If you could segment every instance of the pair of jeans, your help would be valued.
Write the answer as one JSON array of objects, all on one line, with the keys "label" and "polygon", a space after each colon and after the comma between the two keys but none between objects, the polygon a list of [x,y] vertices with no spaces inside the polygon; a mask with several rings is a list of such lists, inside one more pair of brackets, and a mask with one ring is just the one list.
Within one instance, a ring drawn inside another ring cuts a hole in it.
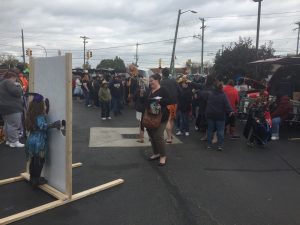
[{"label": "pair of jeans", "polygon": [[272,136],[277,137],[279,137],[279,131],[281,122],[281,118],[280,117],[276,117],[272,119]]},{"label": "pair of jeans", "polygon": [[217,131],[218,145],[218,146],[222,146],[224,141],[224,134],[225,124],[225,120],[217,120],[207,119],[208,126],[207,135],[208,146],[212,145],[212,141],[214,129],[215,130]]},{"label": "pair of jeans", "polygon": [[116,97],[112,97],[112,110],[115,114],[120,112],[121,110],[121,98]]},{"label": "pair of jeans", "polygon": [[90,104],[90,96],[89,92],[85,91],[83,91],[83,93],[85,101],[85,106],[91,105]]},{"label": "pair of jeans", "polygon": [[183,132],[189,132],[189,113],[187,112],[183,112],[179,111],[180,123],[180,131]]},{"label": "pair of jeans", "polygon": [[105,101],[101,102],[101,116],[102,118],[106,118],[110,117],[110,102],[108,101]]}]

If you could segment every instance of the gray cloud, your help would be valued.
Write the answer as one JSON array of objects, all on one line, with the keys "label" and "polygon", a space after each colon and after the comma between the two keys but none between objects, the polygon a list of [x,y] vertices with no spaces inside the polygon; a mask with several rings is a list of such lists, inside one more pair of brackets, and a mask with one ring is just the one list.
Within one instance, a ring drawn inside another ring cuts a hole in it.
[{"label": "gray cloud", "polygon": [[[186,10],[191,9],[197,11],[197,14],[187,13],[181,15],[178,37],[192,36],[201,32],[199,17],[205,17],[207,27],[205,31],[205,60],[212,60],[215,53],[225,45],[238,40],[239,36],[246,37],[252,37],[255,42],[257,5],[251,0],[216,0],[212,1],[206,0],[189,0],[183,1],[175,0],[142,0],[138,1],[120,0],[111,1],[105,0],[76,1],[72,0],[60,1],[56,0],[48,1],[29,0],[25,2],[20,0],[1,0],[0,27],[0,53],[14,53],[17,57],[21,55],[20,29],[24,28],[25,38],[25,48],[32,48],[35,56],[44,56],[43,50],[35,45],[40,44],[47,48],[49,56],[57,54],[58,48],[65,52],[73,52],[73,66],[82,66],[83,50],[82,40],[78,37],[85,35],[91,38],[87,45],[87,49],[98,49],[93,51],[92,65],[96,66],[102,58],[112,58],[117,55],[121,57],[128,63],[134,60],[135,49],[134,44],[161,40],[172,39],[174,35],[178,9]],[[294,53],[296,46],[296,34],[293,30],[295,22],[300,20],[300,11],[293,13],[285,13],[300,10],[300,2],[296,0],[283,1],[279,0],[268,1],[264,0],[262,4],[262,12],[261,29],[261,44],[273,39],[275,49],[281,54]],[[140,66],[145,67],[156,66],[160,57],[163,61],[165,67],[169,65],[172,46],[172,41],[140,45],[139,50]],[[189,58],[196,61],[200,61],[201,40],[190,37],[178,40],[176,51],[176,65],[182,65]],[[127,47],[111,48],[106,47],[128,45]],[[281,14],[269,14],[271,13],[283,13]]]}]

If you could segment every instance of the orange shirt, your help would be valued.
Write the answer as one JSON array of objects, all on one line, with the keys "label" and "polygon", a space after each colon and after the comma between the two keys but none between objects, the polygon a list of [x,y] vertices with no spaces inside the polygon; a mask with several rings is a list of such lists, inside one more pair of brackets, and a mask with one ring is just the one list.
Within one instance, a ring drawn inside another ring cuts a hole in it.
[{"label": "orange shirt", "polygon": [[239,102],[239,94],[237,89],[230,85],[227,85],[223,87],[223,90],[227,97],[231,106],[235,113],[237,110],[236,106]]},{"label": "orange shirt", "polygon": [[26,92],[28,89],[28,83],[27,79],[22,75],[24,74],[19,74],[19,78],[21,82],[23,91]]}]

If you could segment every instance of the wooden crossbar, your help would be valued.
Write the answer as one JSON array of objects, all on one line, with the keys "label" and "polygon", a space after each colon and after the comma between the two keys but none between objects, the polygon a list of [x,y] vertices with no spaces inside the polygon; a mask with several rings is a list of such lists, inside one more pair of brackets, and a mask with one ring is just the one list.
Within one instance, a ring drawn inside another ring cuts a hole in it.
[{"label": "wooden crossbar", "polygon": [[123,183],[125,181],[122,179],[118,179],[108,183],[98,186],[82,192],[72,195],[71,199],[62,200],[60,199],[28,210],[0,219],[0,224],[3,225],[9,224],[17,221],[46,211],[60,206],[80,199],[96,193],[110,188],[119,185]]}]

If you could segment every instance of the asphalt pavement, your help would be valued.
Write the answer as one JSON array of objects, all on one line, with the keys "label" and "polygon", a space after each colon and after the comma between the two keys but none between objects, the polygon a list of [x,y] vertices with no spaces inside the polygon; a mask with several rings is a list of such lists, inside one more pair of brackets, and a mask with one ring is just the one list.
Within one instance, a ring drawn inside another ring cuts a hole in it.
[{"label": "asphalt pavement", "polygon": [[[73,194],[119,178],[125,179],[124,183],[110,189],[14,223],[20,225],[26,224],[35,225],[95,225],[205,225],[300,225],[300,152],[299,141],[288,141],[287,137],[300,135],[299,131],[285,128],[285,134],[279,141],[271,142],[264,148],[248,148],[244,138],[233,140],[225,139],[224,152],[208,151],[205,143],[201,142],[199,133],[192,131],[190,137],[178,137],[183,144],[175,144],[167,145],[167,152],[168,158],[166,167],[158,167],[156,162],[150,162],[146,159],[151,153],[151,148],[146,146],[125,147],[89,147],[90,127],[97,127],[126,128],[137,127],[134,110],[126,107],[121,116],[113,117],[111,121],[101,121],[99,108],[87,108],[81,103],[73,102],[73,162],[82,162],[83,166],[73,170]],[[0,186],[0,218],[4,217],[53,201],[52,197],[40,190],[33,190],[25,180]],[[24,149],[13,149],[1,144],[0,149],[0,179],[18,176],[24,169],[25,156]]]}]

